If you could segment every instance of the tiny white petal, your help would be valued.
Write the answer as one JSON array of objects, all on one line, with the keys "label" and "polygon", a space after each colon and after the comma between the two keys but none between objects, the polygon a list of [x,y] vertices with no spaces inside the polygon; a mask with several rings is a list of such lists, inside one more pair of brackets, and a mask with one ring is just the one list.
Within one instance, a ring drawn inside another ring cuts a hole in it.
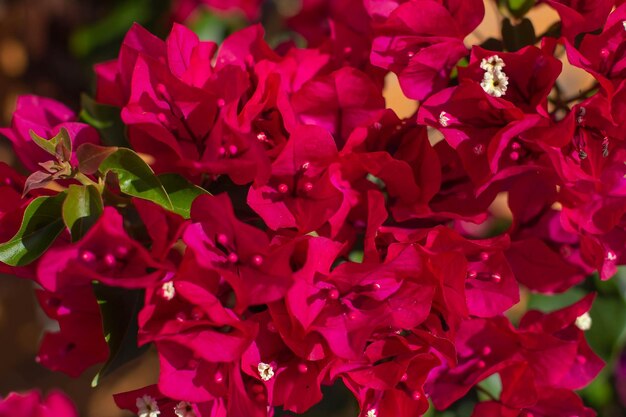
[{"label": "tiny white petal", "polygon": [[492,71],[494,72],[487,71],[484,75],[482,81],[480,85],[486,93],[494,97],[499,97],[504,96],[506,92],[508,87],[508,78],[504,72],[498,71]]},{"label": "tiny white petal", "polygon": [[160,415],[160,411],[155,399],[148,395],[144,395],[136,399],[136,405],[138,409],[138,417],[157,417]]},{"label": "tiny white petal", "polygon": [[623,23],[622,24],[624,28],[625,31],[626,29],[626,20],[625,20],[621,22]]},{"label": "tiny white petal", "polygon": [[606,260],[610,261],[614,261],[617,260],[617,254],[616,256],[615,252],[609,250],[606,255]]},{"label": "tiny white petal", "polygon": [[575,322],[576,327],[583,331],[586,331],[590,329],[592,325],[592,320],[588,312],[586,312],[577,318]]},{"label": "tiny white petal", "polygon": [[174,409],[176,416],[181,417],[196,417],[195,411],[193,409],[190,403],[186,401],[182,401],[178,403]]},{"label": "tiny white petal", "polygon": [[375,409],[371,409],[367,411],[367,417],[377,417],[377,414]]},{"label": "tiny white petal", "polygon": [[481,60],[480,68],[486,71],[490,72],[497,71],[501,71],[506,65],[502,59],[497,55],[492,55],[491,57],[485,58]]},{"label": "tiny white petal", "polygon": [[263,381],[269,381],[274,375],[274,371],[273,367],[269,364],[262,362],[260,362],[257,368],[260,376]]},{"label": "tiny white petal", "polygon": [[173,299],[176,293],[173,281],[167,281],[162,285],[161,289],[161,293],[164,299],[168,300],[168,301]]}]

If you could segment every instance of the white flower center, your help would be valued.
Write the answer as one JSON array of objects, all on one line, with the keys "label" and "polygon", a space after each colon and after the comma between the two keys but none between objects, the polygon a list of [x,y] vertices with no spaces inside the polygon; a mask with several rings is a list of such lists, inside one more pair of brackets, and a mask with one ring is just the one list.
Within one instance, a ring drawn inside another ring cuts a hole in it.
[{"label": "white flower center", "polygon": [[271,365],[266,363],[260,362],[257,368],[260,376],[263,381],[269,381],[274,375],[274,370]]},{"label": "white flower center", "polygon": [[367,411],[367,417],[377,417],[377,414],[375,409],[371,409]]},{"label": "white flower center", "polygon": [[167,281],[162,285],[161,290],[162,297],[168,301],[173,299],[176,293],[173,281]]},{"label": "white flower center", "polygon": [[155,399],[148,395],[144,395],[136,399],[136,404],[138,411],[138,417],[157,417],[160,415],[160,411]]},{"label": "white flower center", "polygon": [[577,318],[575,322],[576,327],[583,331],[586,331],[590,329],[592,325],[592,320],[588,312],[586,312]]},{"label": "white flower center", "polygon": [[482,59],[480,66],[480,68],[488,72],[501,71],[506,65],[502,59],[498,55],[494,55],[487,58]]},{"label": "white flower center", "polygon": [[485,72],[483,79],[480,85],[486,93],[494,97],[501,97],[505,95],[508,87],[508,78],[504,72],[498,71],[492,72]]},{"label": "white flower center", "polygon": [[189,402],[183,401],[182,401],[178,403],[174,409],[174,411],[177,417],[196,417],[195,411],[194,411],[192,406]]},{"label": "white flower center", "polygon": [[502,70],[505,65],[504,61],[496,55],[482,59],[480,66],[485,72],[480,85],[486,93],[494,97],[500,97],[506,94],[508,83],[508,77]]}]

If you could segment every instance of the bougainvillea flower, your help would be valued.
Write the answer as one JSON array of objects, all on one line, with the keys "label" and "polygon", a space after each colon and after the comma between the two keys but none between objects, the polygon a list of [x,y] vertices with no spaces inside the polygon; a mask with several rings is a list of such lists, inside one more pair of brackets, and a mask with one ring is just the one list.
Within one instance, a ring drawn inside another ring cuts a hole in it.
[{"label": "bougainvillea flower", "polygon": [[[512,102],[518,107],[526,112],[534,112],[537,105],[545,105],[547,97],[561,71],[562,64],[558,59],[534,46],[529,46],[512,53],[506,52],[499,52],[497,57],[503,61],[504,69],[508,78],[508,87],[504,98]],[[475,45],[472,49],[469,65],[459,69],[459,80],[471,79],[479,83],[485,71],[481,67],[482,62],[494,56],[493,51],[489,51]]]},{"label": "bougainvillea flower", "polygon": [[191,216],[193,224],[186,229],[183,239],[188,246],[198,268],[217,271],[230,285],[236,296],[238,310],[242,310],[251,305],[262,304],[282,298],[292,282],[289,261],[293,246],[289,243],[281,244],[271,244],[267,235],[262,231],[237,219],[227,194],[216,196],[202,196],[196,199],[192,207]]},{"label": "bougainvillea flower", "polygon": [[[500,317],[463,321],[457,335],[458,366],[450,367],[446,364],[438,368],[429,377],[427,391],[431,392],[433,402],[438,409],[443,409],[466,393],[470,387],[492,374],[499,373],[503,384],[503,393],[511,393],[509,400],[517,406],[521,404],[538,404],[538,393],[544,388],[572,390],[579,388],[589,383],[597,374],[603,366],[601,359],[591,351],[585,339],[583,330],[588,328],[588,311],[594,298],[591,294],[571,306],[548,314],[530,310],[522,319],[519,330],[514,329],[507,319]],[[516,389],[528,394],[524,397],[515,394]],[[528,386],[529,381],[536,385]]]},{"label": "bougainvillea flower", "polygon": [[565,43],[568,59],[572,65],[584,69],[594,76],[607,91],[611,92],[622,80],[626,79],[626,57],[621,46],[624,39],[624,29],[623,22],[626,18],[626,5],[621,5],[610,14],[605,26],[600,34],[586,34],[577,48],[569,42]]},{"label": "bougainvillea flower", "polygon": [[597,415],[593,410],[585,406],[581,399],[572,391],[560,389],[542,389],[539,393],[540,397],[538,398],[536,403],[530,406],[520,408],[510,407],[496,401],[487,401],[478,403],[474,409],[472,417],[516,417],[523,415],[541,417],[568,417],[572,416],[585,417],[593,417]]},{"label": "bougainvillea flower", "polygon": [[[376,31],[372,46],[371,60],[373,64],[392,71],[397,74],[403,91],[407,97],[419,100],[423,100],[430,95],[448,86],[450,72],[460,59],[468,53],[462,39],[473,30],[480,22],[484,13],[484,4],[479,1],[459,1],[449,2],[448,6],[433,0],[415,0],[402,3],[390,13],[387,19]],[[395,1],[387,2],[397,6]]]},{"label": "bougainvillea flower", "polygon": [[614,4],[614,0],[544,0],[544,2],[556,10],[561,19],[562,27],[562,34],[569,39],[573,40],[576,35],[585,32],[591,32],[603,26]]},{"label": "bougainvillea flower", "polygon": [[247,202],[271,229],[295,228],[304,233],[316,230],[333,215],[341,203],[342,195],[330,181],[328,166],[338,158],[337,148],[331,135],[320,127],[302,125],[295,130],[280,154],[272,164],[270,179],[265,183],[255,183],[249,190]]},{"label": "bougainvillea flower", "polygon": [[51,391],[44,399],[39,391],[31,391],[23,394],[13,392],[9,393],[6,397],[0,400],[0,417],[12,417],[16,416],[25,417],[79,417],[76,408],[72,402],[66,395],[59,391]]},{"label": "bougainvillea flower", "polygon": [[[106,360],[109,354],[109,349],[104,337],[102,319],[97,301],[90,285],[85,285],[65,288],[61,289],[54,293],[43,290],[38,290],[37,295],[39,303],[45,313],[49,318],[58,322],[59,332],[48,332],[44,334],[36,360],[42,365],[52,370],[63,372],[73,377],[77,377],[85,371],[88,367]],[[73,279],[78,281],[79,276],[73,275]]]},{"label": "bougainvillea flower", "polygon": [[151,256],[150,252],[137,241],[131,238],[124,229],[122,216],[112,207],[106,207],[103,213],[96,223],[81,240],[69,245],[59,245],[49,250],[38,264],[37,277],[38,282],[47,290],[52,291],[69,286],[86,285],[93,281],[97,281],[108,285],[129,288],[145,287],[154,283],[164,274],[164,264]]},{"label": "bougainvillea flower", "polygon": [[[38,146],[31,138],[30,133],[32,131],[41,137],[48,139],[57,135],[62,127],[67,130],[72,141],[75,150],[82,143],[99,143],[100,141],[97,131],[92,127],[86,124],[77,122],[77,117],[74,112],[61,103],[52,99],[30,95],[18,97],[16,108],[12,119],[11,128],[0,128],[0,133],[9,139],[20,161],[28,171],[33,172],[42,168],[38,164],[52,160],[51,155]],[[77,166],[77,161],[74,155],[71,160],[73,166]]]},{"label": "bougainvillea flower", "polygon": [[486,94],[478,84],[473,82],[467,82],[458,86],[444,90],[430,97],[420,108],[418,115],[418,122],[435,127],[442,132],[447,143],[457,151],[465,169],[476,185],[480,185],[490,177],[491,169],[487,151],[498,134],[506,131],[508,127],[516,126],[515,121],[523,129],[530,119],[524,118],[522,111],[508,101],[492,97]]},{"label": "bougainvillea flower", "polygon": [[445,228],[438,228],[430,232],[425,247],[429,252],[440,253],[459,251],[465,254],[466,260],[465,266],[467,277],[465,285],[465,293],[469,314],[480,317],[491,317],[502,313],[514,305],[519,301],[519,288],[511,269],[504,254],[504,250],[510,245],[507,238],[498,238],[482,240],[466,240],[449,229]]},{"label": "bougainvillea flower", "polygon": [[219,298],[211,292],[213,288],[198,280],[173,279],[173,290],[167,291],[162,287],[157,287],[147,295],[146,305],[139,315],[139,343],[144,344],[153,340],[175,343],[184,347],[199,358],[211,362],[228,362],[236,359],[249,344],[256,331],[254,323],[243,321],[230,309],[222,305]]},{"label": "bougainvillea flower", "polygon": [[[229,34],[219,45],[176,23],[163,41],[137,24],[128,31],[117,59],[97,65],[96,100],[80,113],[90,125],[77,122],[75,113],[53,100],[30,96],[20,98],[11,126],[0,131],[7,136],[27,170],[36,171],[29,181],[0,163],[0,256],[29,253],[38,260],[17,269],[2,264],[0,270],[35,280],[44,288],[36,293],[45,314],[59,323],[59,331],[45,333],[37,360],[45,366],[74,376],[109,356],[117,363],[116,328],[110,324],[111,294],[144,299],[127,318],[138,324],[136,334],[126,334],[121,349],[154,346],[159,363],[158,384],[116,395],[117,405],[142,417],[271,417],[277,412],[304,413],[324,398],[324,387],[342,383],[354,395],[361,417],[410,417],[427,413],[430,402],[442,411],[463,398],[472,401],[488,377],[502,382],[500,391],[475,405],[474,415],[501,417],[592,417],[576,393],[596,377],[604,364],[586,342],[593,293],[566,308],[550,312],[524,311],[519,292],[563,293],[596,271],[605,280],[626,263],[626,79],[624,71],[625,4],[623,0],[541,0],[559,14],[560,22],[537,39],[523,34],[529,24],[510,3],[514,23],[504,20],[502,50],[494,39],[472,46],[470,35],[484,18],[483,0],[306,0],[260,8],[260,1],[180,0],[173,5],[184,20],[202,3],[218,14],[232,11],[273,23],[266,43],[263,25],[255,24]],[[118,185],[94,169],[84,173],[67,152],[57,157],[65,170],[49,186],[36,188],[49,158],[30,138],[31,131],[47,139],[66,128],[75,146],[124,127],[120,141],[149,165],[110,161],[151,186],[130,198],[120,198]],[[103,212],[81,238],[54,229],[84,205],[67,186],[75,180],[102,194]],[[562,66],[556,49],[565,46],[570,63],[590,73],[597,81],[576,96],[566,97],[557,83]],[[421,102],[406,111],[397,106],[387,73],[396,73],[404,96]],[[54,194],[65,199],[61,207],[27,210],[34,198]],[[28,404],[12,414],[45,414],[37,396],[27,396]],[[176,213],[156,204],[153,189],[168,194]]]},{"label": "bougainvillea flower", "polygon": [[519,176],[509,189],[508,204],[513,216],[513,223],[509,230],[512,241],[505,253],[517,281],[534,291],[545,292],[561,292],[582,281],[592,270],[581,257],[580,239],[565,230],[561,222],[561,212],[553,208],[557,198],[557,183],[553,177],[543,172],[530,172]]},{"label": "bougainvillea flower", "polygon": [[[301,276],[287,295],[287,306],[306,332],[318,332],[325,339],[328,347],[335,355],[345,358],[356,358],[370,336],[384,322],[398,329],[415,327],[426,319],[435,289],[435,283],[427,276],[420,277],[422,268],[420,255],[411,246],[400,251],[382,264],[360,264],[348,262],[341,264],[326,276],[322,275],[325,264],[319,272],[314,268]],[[312,245],[309,250],[323,250],[317,245]]]},{"label": "bougainvillea flower", "polygon": [[355,69],[345,67],[325,76],[321,76],[311,79],[292,95],[291,104],[298,119],[302,124],[315,125],[323,128],[333,136],[340,147],[354,129],[359,126],[370,124],[384,106],[384,100],[382,96],[380,86],[376,85],[367,75]]},{"label": "bougainvillea flower", "polygon": [[251,319],[258,323],[259,333],[253,342],[242,356],[242,371],[265,384],[268,395],[268,403],[274,406],[282,406],[286,409],[298,413],[303,413],[322,399],[321,386],[327,371],[328,361],[309,361],[296,356],[284,343],[276,328],[271,325],[271,317],[268,312],[255,314]]},{"label": "bougainvillea flower", "polygon": [[[438,191],[440,184],[439,172],[441,171],[436,153],[429,142],[426,129],[408,121],[400,121],[394,113],[389,110],[382,114],[376,122],[368,126],[355,129],[340,153],[341,157],[333,182],[339,186],[344,194],[343,205],[354,206],[352,194],[381,189],[388,195],[389,210],[397,221],[401,221],[430,214],[427,204]],[[333,218],[331,222],[343,222],[343,218]],[[349,182],[348,188],[344,183]]]},{"label": "bougainvillea flower", "polygon": [[22,198],[22,193],[24,189],[25,178],[4,162],[0,162],[0,241],[5,242],[14,236],[20,226],[23,212],[30,200]]},{"label": "bougainvillea flower", "polygon": [[372,410],[378,415],[393,413],[395,415],[407,417],[412,415],[416,412],[423,413],[428,409],[428,402],[423,390],[423,385],[430,370],[440,363],[439,357],[428,351],[430,347],[414,335],[404,338],[397,335],[391,335],[384,339],[378,340],[370,344],[365,350],[363,360],[336,366],[340,370],[345,367],[343,381],[358,399],[362,415],[366,415]]}]

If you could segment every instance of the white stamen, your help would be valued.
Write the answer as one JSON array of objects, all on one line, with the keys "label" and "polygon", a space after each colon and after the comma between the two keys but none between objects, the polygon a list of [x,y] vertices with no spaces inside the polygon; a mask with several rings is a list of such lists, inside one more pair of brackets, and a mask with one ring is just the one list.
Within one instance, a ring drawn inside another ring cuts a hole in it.
[{"label": "white stamen", "polygon": [[439,116],[439,124],[443,127],[447,127],[450,120],[447,113],[444,111],[442,111]]},{"label": "white stamen", "polygon": [[588,312],[586,312],[577,318],[575,322],[576,327],[583,331],[586,331],[590,329],[592,325],[592,320]]},{"label": "white stamen", "polygon": [[164,299],[168,300],[168,301],[173,299],[176,293],[174,286],[173,281],[167,281],[162,285],[161,289],[161,293]]},{"label": "white stamen", "polygon": [[274,375],[274,370],[271,365],[266,363],[260,362],[258,365],[258,371],[260,376],[263,381],[269,381]]},{"label": "white stamen", "polygon": [[375,409],[371,409],[367,411],[367,417],[377,417],[377,414]]},{"label": "white stamen", "polygon": [[501,97],[505,95],[508,87],[508,78],[504,72],[498,71],[492,71],[494,72],[487,71],[484,75],[483,79],[480,85],[486,93],[492,96],[497,98]]},{"label": "white stamen", "polygon": [[506,65],[502,59],[497,55],[493,55],[487,58],[483,58],[480,65],[480,68],[488,72],[501,71]]},{"label": "white stamen", "polygon": [[178,403],[174,409],[176,416],[181,417],[196,417],[195,411],[194,411],[192,406],[189,402],[185,401],[182,401]]},{"label": "white stamen", "polygon": [[160,415],[160,411],[155,399],[148,395],[144,395],[136,399],[136,404],[138,411],[138,417],[157,417]]}]

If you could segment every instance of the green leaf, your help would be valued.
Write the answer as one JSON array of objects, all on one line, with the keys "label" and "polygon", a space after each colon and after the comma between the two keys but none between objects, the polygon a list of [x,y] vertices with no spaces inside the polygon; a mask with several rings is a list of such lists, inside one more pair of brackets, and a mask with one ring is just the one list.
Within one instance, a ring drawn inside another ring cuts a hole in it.
[{"label": "green leaf", "polygon": [[104,176],[109,172],[115,173],[119,182],[120,190],[124,193],[136,197],[151,201],[171,211],[175,211],[173,205],[164,187],[154,173],[147,163],[142,160],[134,151],[126,148],[119,148],[114,152],[103,160],[99,167],[100,173]]},{"label": "green leaf", "polygon": [[142,347],[138,347],[137,337],[138,329],[137,316],[143,305],[143,291],[110,287],[94,282],[94,290],[102,316],[104,332],[109,348],[109,358],[92,381],[92,387],[97,386],[101,378],[106,376],[125,364],[141,355],[147,349],[147,345]]},{"label": "green leaf", "polygon": [[100,134],[102,142],[106,145],[113,146],[129,147],[130,146],[126,136],[126,128],[121,119],[119,108],[99,103],[87,95],[83,93],[81,100],[82,109],[80,113],[80,118],[98,130]]},{"label": "green leaf", "polygon": [[513,15],[517,18],[521,18],[535,5],[536,1],[534,0],[505,0],[506,7],[511,13]]},{"label": "green leaf", "polygon": [[29,132],[32,140],[41,148],[61,161],[67,161],[70,159],[72,151],[72,143],[68,132],[65,128],[61,128],[58,134],[52,138],[48,140],[38,135],[32,130]]},{"label": "green leaf", "polygon": [[195,198],[203,194],[210,194],[206,190],[191,183],[179,175],[175,174],[163,174],[158,177],[165,189],[172,203],[173,207],[172,211],[186,219],[190,218],[190,212],[191,206]]},{"label": "green leaf", "polygon": [[62,216],[65,224],[69,230],[71,235],[72,241],[76,241],[82,238],[85,234],[95,223],[103,212],[103,204],[101,196],[97,188],[93,185],[80,186],[78,185],[70,185],[62,209]]},{"label": "green leaf", "polygon": [[502,37],[505,48],[510,52],[514,52],[526,46],[535,44],[537,40],[532,22],[528,18],[523,18],[518,25],[513,25],[509,19],[504,19],[502,23]]},{"label": "green leaf", "polygon": [[13,266],[22,266],[30,263],[42,255],[64,229],[64,225],[61,217],[62,205],[67,193],[63,192],[52,197],[46,196],[35,198],[25,210],[21,226],[16,235],[7,242],[0,244],[0,262]]},{"label": "green leaf", "polygon": [[118,1],[106,3],[106,13],[98,13],[98,16],[104,15],[100,20],[85,22],[84,26],[78,28],[70,37],[69,42],[69,46],[74,55],[83,58],[99,52],[106,51],[106,46],[112,44],[120,45],[119,44],[131,25],[135,22],[137,22],[145,26],[160,10],[156,3],[162,3],[152,0],[135,0],[131,1]]},{"label": "green leaf", "polygon": [[603,296],[596,299],[592,308],[589,313],[592,319],[592,326],[586,333],[587,339],[591,347],[599,356],[605,360],[609,360],[613,354],[619,342],[623,340],[626,329],[626,305],[621,298],[615,297],[605,297]]}]

